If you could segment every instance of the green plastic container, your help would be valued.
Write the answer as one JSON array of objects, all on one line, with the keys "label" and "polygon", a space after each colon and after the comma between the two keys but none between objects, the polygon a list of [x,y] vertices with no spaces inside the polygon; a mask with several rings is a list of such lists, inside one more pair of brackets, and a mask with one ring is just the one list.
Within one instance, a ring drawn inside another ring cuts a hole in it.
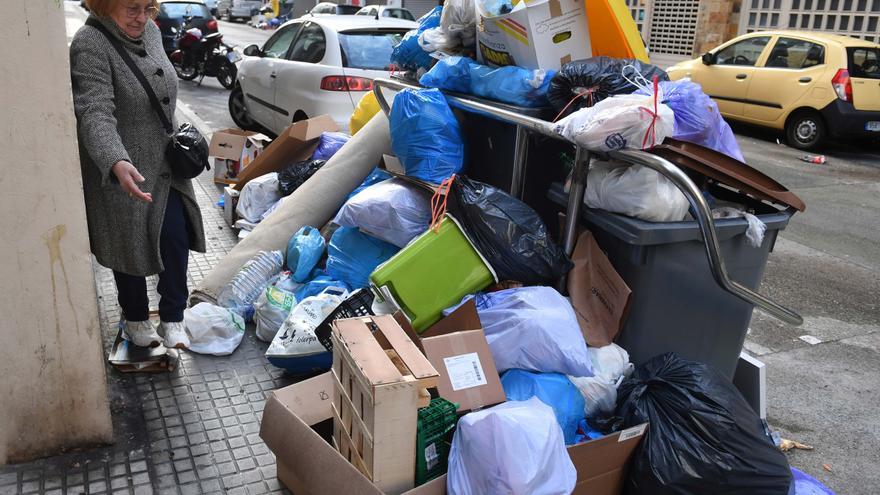
[{"label": "green plastic container", "polygon": [[441,221],[438,232],[429,230],[414,240],[390,259],[378,267],[370,276],[372,289],[380,300],[390,303],[404,312],[416,332],[422,332],[442,317],[442,310],[458,304],[464,296],[482,290],[497,280],[494,272],[474,247],[453,217],[448,215]]},{"label": "green plastic container", "polygon": [[457,420],[456,411],[459,405],[442,398],[431,399],[429,406],[418,410],[418,419],[416,461],[416,486],[423,484],[446,473],[450,444],[446,435],[455,427]]}]

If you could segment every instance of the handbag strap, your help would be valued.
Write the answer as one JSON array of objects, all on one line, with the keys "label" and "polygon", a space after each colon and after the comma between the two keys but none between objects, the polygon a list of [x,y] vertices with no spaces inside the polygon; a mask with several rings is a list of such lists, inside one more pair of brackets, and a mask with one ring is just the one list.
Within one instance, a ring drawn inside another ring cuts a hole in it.
[{"label": "handbag strap", "polygon": [[97,20],[93,18],[88,18],[85,24],[94,28],[101,32],[115,49],[137,79],[140,83],[145,91],[153,107],[168,135],[173,134],[174,130],[173,126],[163,110],[158,98],[143,73],[138,67],[128,52],[117,38],[113,36],[105,26]]}]

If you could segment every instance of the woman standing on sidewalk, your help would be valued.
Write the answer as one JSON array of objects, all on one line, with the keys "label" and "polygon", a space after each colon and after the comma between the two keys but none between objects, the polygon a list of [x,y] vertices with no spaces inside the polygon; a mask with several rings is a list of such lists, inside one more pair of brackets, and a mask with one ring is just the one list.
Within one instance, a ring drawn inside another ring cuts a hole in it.
[{"label": "woman standing on sidewalk", "polygon": [[[77,32],[69,49],[74,105],[77,119],[80,155],[91,248],[99,263],[113,270],[127,338],[137,346],[157,346],[163,339],[167,347],[183,348],[190,345],[182,321],[188,295],[187,270],[189,249],[205,252],[205,242],[201,215],[190,180],[175,178],[165,155],[169,138],[143,87],[99,28],[87,25]],[[92,18],[105,27],[109,35],[118,39],[144,75],[161,102],[168,118],[173,120],[176,104],[177,80],[174,69],[164,52],[160,32],[153,20],[159,10],[157,0],[88,0]],[[157,330],[149,320],[149,303],[145,276],[158,274],[160,324]]]}]

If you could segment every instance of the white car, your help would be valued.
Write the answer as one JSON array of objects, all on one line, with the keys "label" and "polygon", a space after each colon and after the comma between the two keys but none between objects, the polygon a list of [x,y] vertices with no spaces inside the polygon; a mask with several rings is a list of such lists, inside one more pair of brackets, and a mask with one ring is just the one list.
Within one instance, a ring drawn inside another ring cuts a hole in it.
[{"label": "white car", "polygon": [[415,22],[389,18],[376,19],[368,16],[319,16],[296,19],[283,24],[262,47],[251,45],[244,50],[245,56],[238,69],[238,83],[230,95],[229,110],[233,120],[240,128],[267,131],[278,136],[290,123],[328,113],[343,131],[347,130],[350,117],[360,98],[372,88],[372,79],[389,77],[391,52],[406,32],[417,27]]},{"label": "white car", "polygon": [[377,5],[370,5],[360,9],[355,15],[365,15],[375,17],[388,17],[414,21],[416,20],[412,13],[407,9],[403,8]]}]

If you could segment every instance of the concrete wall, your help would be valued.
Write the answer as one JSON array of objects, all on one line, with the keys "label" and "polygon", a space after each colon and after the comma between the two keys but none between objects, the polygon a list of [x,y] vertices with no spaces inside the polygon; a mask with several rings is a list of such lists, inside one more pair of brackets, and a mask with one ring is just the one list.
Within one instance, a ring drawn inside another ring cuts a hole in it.
[{"label": "concrete wall", "polygon": [[0,31],[0,110],[0,148],[4,152],[0,182],[0,319],[0,465],[55,453],[63,449],[109,442],[113,434],[107,398],[105,371],[93,273],[91,267],[71,92],[63,0],[8,0],[3,2],[3,27]]},{"label": "concrete wall", "polygon": [[697,25],[697,34],[694,46],[694,56],[698,56],[736,36],[739,23],[739,18],[742,0],[701,0]]}]

